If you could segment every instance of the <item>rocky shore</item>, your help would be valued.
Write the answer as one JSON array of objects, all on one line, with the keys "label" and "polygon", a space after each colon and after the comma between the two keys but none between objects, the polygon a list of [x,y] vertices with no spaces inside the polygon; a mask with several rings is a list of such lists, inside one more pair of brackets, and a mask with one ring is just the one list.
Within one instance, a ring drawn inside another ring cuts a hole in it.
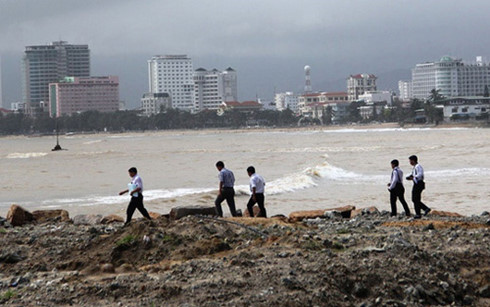
[{"label": "rocky shore", "polygon": [[327,211],[287,217],[259,218],[218,218],[200,215],[188,215],[179,219],[155,215],[153,220],[135,220],[125,228],[117,217],[110,219],[70,218],[62,214],[40,217],[38,212],[29,223],[14,227],[8,220],[0,218],[0,305],[15,306],[270,306],[490,306],[490,217],[487,212],[471,217],[434,213],[420,220],[402,217],[389,217],[389,213],[370,208],[362,210]]}]

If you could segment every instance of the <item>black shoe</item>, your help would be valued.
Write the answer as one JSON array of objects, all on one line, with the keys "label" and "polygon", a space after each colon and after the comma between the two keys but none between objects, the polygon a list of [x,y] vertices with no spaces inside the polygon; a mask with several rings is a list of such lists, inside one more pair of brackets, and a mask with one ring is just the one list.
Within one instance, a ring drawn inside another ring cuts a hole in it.
[{"label": "black shoe", "polygon": [[416,215],[415,214],[414,219],[421,219],[421,215]]},{"label": "black shoe", "polygon": [[428,209],[424,211],[424,216],[427,216],[431,210],[429,207]]},{"label": "black shoe", "polygon": [[404,214],[407,216],[405,217],[411,217],[411,214],[409,213]]}]

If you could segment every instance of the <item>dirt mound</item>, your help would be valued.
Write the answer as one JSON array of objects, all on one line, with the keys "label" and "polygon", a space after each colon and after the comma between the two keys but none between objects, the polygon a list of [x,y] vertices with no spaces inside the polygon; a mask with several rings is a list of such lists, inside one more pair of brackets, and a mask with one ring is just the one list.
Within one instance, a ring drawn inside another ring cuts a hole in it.
[{"label": "dirt mound", "polygon": [[489,246],[490,232],[486,218],[436,218],[424,220],[397,220],[377,214],[359,216],[354,219],[330,218],[306,220],[299,223],[288,223],[283,219],[186,217],[176,221],[170,221],[163,217],[151,221],[138,220],[124,228],[121,224],[88,226],[65,223],[12,228],[0,232],[0,238],[4,246],[0,254],[0,304],[19,306],[31,305],[52,306],[158,306],[164,304],[168,306],[396,306],[455,305],[489,306],[490,253]]}]

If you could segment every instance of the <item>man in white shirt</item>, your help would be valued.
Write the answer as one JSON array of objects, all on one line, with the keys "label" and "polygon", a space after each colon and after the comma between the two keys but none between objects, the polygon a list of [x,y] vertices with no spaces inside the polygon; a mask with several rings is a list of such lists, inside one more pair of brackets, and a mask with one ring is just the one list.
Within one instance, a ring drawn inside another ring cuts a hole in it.
[{"label": "man in white shirt", "polygon": [[391,176],[391,180],[388,184],[388,189],[390,193],[391,216],[396,216],[397,212],[396,203],[398,197],[405,211],[405,216],[410,216],[410,211],[407,203],[405,200],[404,195],[405,189],[402,181],[403,175],[403,171],[399,167],[399,161],[395,159],[391,161],[392,172]]},{"label": "man in white shirt", "polygon": [[414,183],[412,191],[412,202],[414,203],[414,207],[416,215],[413,217],[417,219],[421,218],[421,210],[424,210],[424,215],[426,215],[432,210],[424,204],[421,200],[421,196],[422,192],[425,188],[424,175],[424,171],[422,167],[418,162],[417,156],[413,155],[408,158],[410,163],[413,167],[411,175],[407,177],[407,180],[411,180]]},{"label": "man in white shirt", "polygon": [[141,177],[137,174],[137,170],[135,167],[131,167],[128,171],[129,175],[132,179],[130,184],[128,185],[128,189],[120,192],[119,195],[122,195],[129,192],[131,199],[126,211],[127,217],[125,225],[129,224],[132,218],[132,215],[137,208],[143,216],[151,221],[150,215],[144,207],[143,202],[143,185]]},{"label": "man in white shirt", "polygon": [[251,196],[247,204],[247,207],[250,217],[254,217],[253,206],[257,203],[260,210],[258,217],[266,217],[266,210],[264,204],[265,199],[264,195],[265,185],[265,181],[262,176],[255,173],[255,169],[252,165],[247,168],[247,172],[250,178],[250,186]]}]

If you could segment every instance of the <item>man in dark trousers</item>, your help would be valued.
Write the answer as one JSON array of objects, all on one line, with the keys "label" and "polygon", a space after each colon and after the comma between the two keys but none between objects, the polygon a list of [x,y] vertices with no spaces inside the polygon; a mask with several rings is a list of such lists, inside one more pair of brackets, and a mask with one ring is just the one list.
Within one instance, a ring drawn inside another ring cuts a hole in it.
[{"label": "man in dark trousers", "polygon": [[250,188],[251,196],[248,202],[247,207],[250,217],[254,217],[253,208],[256,202],[260,210],[258,216],[266,218],[266,210],[264,204],[265,199],[264,195],[265,185],[265,181],[262,176],[256,174],[255,169],[252,165],[247,168],[247,172],[250,178]]},{"label": "man in dark trousers", "polygon": [[424,171],[422,167],[418,162],[417,156],[413,155],[408,158],[410,163],[413,167],[411,175],[407,177],[407,180],[411,180],[414,183],[412,191],[412,201],[414,204],[415,214],[414,218],[417,219],[421,218],[421,210],[424,210],[424,215],[426,215],[432,210],[424,204],[421,200],[421,196],[422,192],[425,188],[424,175]]},{"label": "man in dark trousers", "polygon": [[221,160],[216,163],[216,167],[219,172],[218,176],[219,180],[219,186],[218,195],[215,201],[216,210],[218,215],[223,218],[223,213],[221,203],[226,199],[230,212],[233,217],[237,216],[235,205],[234,196],[235,196],[234,185],[235,180],[233,172],[228,169],[226,169],[224,164]]},{"label": "man in dark trousers", "polygon": [[126,190],[120,192],[119,195],[122,195],[129,192],[131,199],[126,211],[127,217],[125,224],[126,226],[130,223],[133,214],[136,209],[138,209],[142,215],[146,218],[152,220],[148,213],[143,204],[143,185],[141,177],[137,174],[137,170],[135,167],[131,167],[128,171],[129,175],[131,178],[131,182]]},{"label": "man in dark trousers", "polygon": [[399,161],[395,159],[391,161],[392,172],[390,184],[388,182],[388,189],[390,193],[391,212],[391,216],[396,216],[397,212],[396,203],[398,197],[405,211],[405,214],[408,218],[410,215],[410,211],[407,203],[405,200],[404,195],[405,189],[402,182],[403,178],[403,171],[399,167]]}]

